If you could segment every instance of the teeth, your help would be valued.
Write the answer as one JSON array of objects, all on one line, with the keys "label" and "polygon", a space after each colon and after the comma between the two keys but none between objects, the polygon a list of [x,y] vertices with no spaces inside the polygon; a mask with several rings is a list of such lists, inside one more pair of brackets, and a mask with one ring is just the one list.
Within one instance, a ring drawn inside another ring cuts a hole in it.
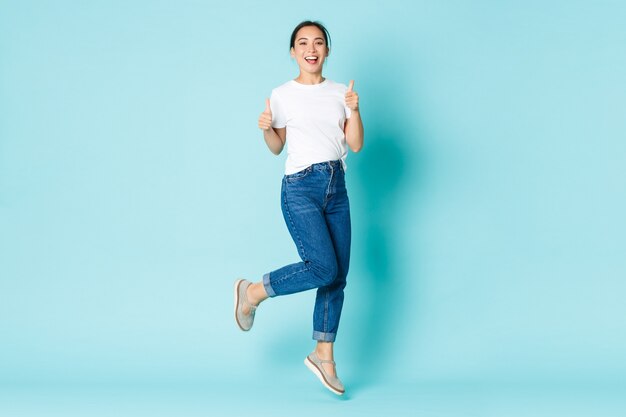
[{"label": "teeth", "polygon": [[315,60],[318,58],[316,57],[305,57],[306,60]]}]

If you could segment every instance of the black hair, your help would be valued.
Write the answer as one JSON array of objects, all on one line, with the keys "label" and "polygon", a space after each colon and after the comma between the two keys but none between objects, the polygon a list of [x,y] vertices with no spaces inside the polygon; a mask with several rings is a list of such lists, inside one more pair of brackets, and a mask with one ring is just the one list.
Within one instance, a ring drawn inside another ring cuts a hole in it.
[{"label": "black hair", "polygon": [[327,48],[330,49],[330,41],[331,43],[330,35],[328,31],[322,23],[316,21],[305,20],[307,21],[303,21],[296,26],[292,33],[290,41],[290,49],[295,47],[296,36],[299,30],[304,27],[310,26],[314,26],[318,28],[323,34]]}]

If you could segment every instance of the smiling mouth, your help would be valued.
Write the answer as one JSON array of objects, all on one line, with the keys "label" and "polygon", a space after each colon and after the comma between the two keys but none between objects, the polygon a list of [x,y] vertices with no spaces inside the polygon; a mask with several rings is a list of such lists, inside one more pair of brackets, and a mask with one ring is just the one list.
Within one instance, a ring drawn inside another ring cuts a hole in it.
[{"label": "smiling mouth", "polygon": [[309,64],[316,64],[318,61],[318,57],[313,56],[309,56],[304,58]]}]

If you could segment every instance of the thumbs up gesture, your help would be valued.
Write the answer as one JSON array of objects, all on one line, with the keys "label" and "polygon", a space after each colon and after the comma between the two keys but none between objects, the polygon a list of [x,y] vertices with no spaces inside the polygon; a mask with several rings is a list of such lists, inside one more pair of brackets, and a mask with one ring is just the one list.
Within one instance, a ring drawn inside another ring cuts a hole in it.
[{"label": "thumbs up gesture", "polygon": [[359,99],[358,95],[354,90],[353,92],[354,84],[354,80],[351,80],[345,95],[345,100],[346,106],[352,110],[353,111],[358,111],[359,109],[358,103]]},{"label": "thumbs up gesture", "polygon": [[266,98],[266,108],[261,114],[259,118],[258,125],[260,129],[265,130],[265,131],[270,129],[271,127],[272,119],[272,115],[270,107],[270,100]]}]

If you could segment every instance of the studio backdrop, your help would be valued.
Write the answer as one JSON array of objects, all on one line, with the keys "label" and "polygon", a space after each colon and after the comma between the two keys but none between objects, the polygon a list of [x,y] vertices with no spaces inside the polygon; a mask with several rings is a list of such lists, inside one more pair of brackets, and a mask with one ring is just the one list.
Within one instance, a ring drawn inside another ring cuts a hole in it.
[{"label": "studio backdrop", "polygon": [[302,19],[320,20],[331,31],[332,49],[324,70],[324,76],[345,84],[354,79],[366,133],[363,151],[348,156],[347,180],[352,211],[353,243],[345,306],[335,351],[346,380],[365,383],[383,380],[615,380],[626,373],[626,281],[626,193],[624,167],[626,163],[626,5],[617,1],[371,1],[263,2],[69,1],[0,2],[0,381],[6,384],[63,381],[184,381],[241,378],[298,367],[311,348],[313,293],[304,293],[263,304],[251,333],[240,333],[232,317],[232,282],[239,277],[258,280],[263,274],[299,259],[280,212],[280,185],[286,156],[268,152],[256,122],[272,89],[299,74],[289,55],[289,35]]}]

